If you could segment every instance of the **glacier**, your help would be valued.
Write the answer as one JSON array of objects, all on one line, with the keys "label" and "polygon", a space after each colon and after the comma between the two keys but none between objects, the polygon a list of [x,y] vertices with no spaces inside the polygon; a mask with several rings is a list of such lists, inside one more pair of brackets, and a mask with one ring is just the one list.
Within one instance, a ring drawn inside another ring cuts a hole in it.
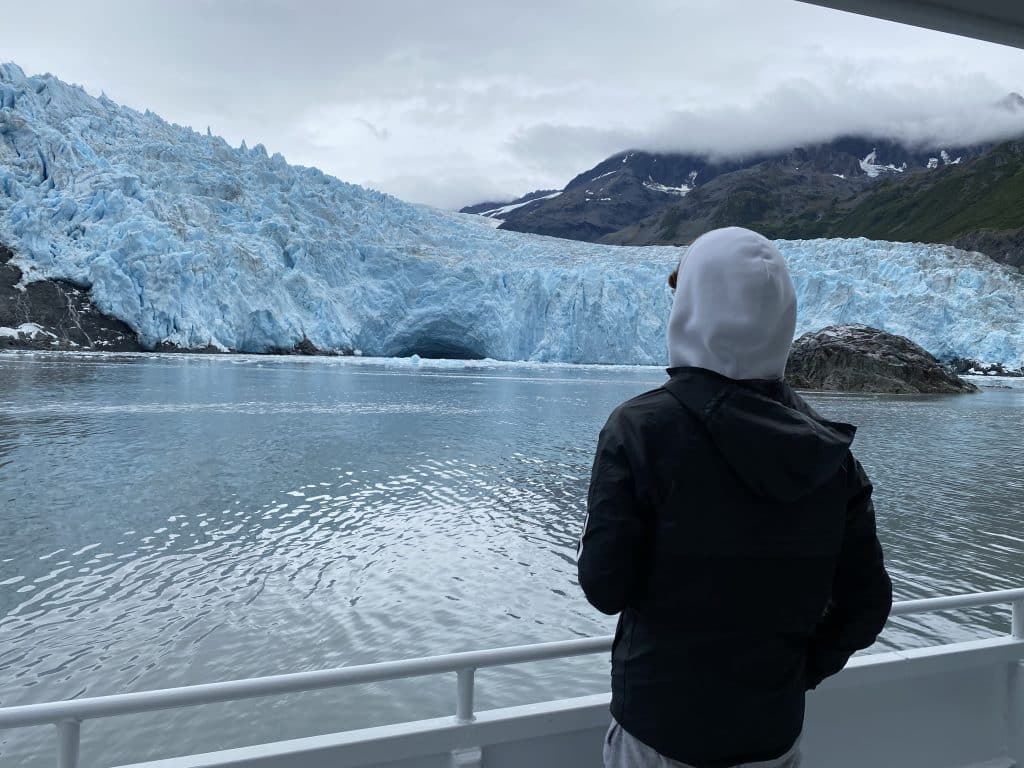
[{"label": "glacier", "polygon": [[[549,362],[657,365],[666,362],[665,331],[671,295],[665,279],[682,254],[681,248],[604,246],[493,229],[488,219],[410,204],[268,154],[262,146],[232,148],[223,139],[132,110],[48,75],[28,77],[14,64],[0,65],[0,242],[12,248],[26,281],[61,278],[90,289],[95,306],[133,327],[143,344],[256,352],[288,349],[305,339],[324,351],[361,352],[366,355],[471,358]],[[798,333],[837,323],[862,323],[907,336],[941,358],[961,357],[1024,367],[1024,276],[983,256],[948,247],[851,240],[778,241],[790,265],[799,298]]]}]

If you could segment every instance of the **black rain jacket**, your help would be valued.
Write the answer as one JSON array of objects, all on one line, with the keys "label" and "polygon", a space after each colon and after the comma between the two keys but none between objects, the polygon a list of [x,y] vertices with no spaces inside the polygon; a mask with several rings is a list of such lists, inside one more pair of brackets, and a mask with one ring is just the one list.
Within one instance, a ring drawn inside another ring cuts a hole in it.
[{"label": "black rain jacket", "polygon": [[849,450],[856,428],[823,419],[783,381],[734,381],[700,368],[671,369],[667,384],[624,403],[613,412],[600,435],[588,496],[587,515],[578,555],[579,581],[590,603],[606,614],[620,613],[612,651],[612,714],[627,732],[667,757],[702,768],[715,768],[775,758],[788,751],[802,730],[805,692],[842,668],[853,653],[872,644],[885,623],[891,606],[891,586],[876,533],[870,481]]}]

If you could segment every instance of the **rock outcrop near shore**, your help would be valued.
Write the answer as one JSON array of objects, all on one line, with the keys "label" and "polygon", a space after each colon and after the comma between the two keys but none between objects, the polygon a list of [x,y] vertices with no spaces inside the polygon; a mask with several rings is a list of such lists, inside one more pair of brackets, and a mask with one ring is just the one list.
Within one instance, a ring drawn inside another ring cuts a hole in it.
[{"label": "rock outcrop near shore", "polygon": [[45,280],[22,285],[22,271],[11,262],[15,254],[7,248],[0,245],[0,349],[19,349],[56,351],[85,350],[120,352],[141,350],[137,335],[129,326],[100,312],[92,303],[88,291],[69,282],[60,280]]},{"label": "rock outcrop near shore", "polygon": [[785,375],[793,388],[814,390],[903,394],[960,393],[979,391],[975,386],[959,378],[921,347],[906,338],[863,325],[836,325],[803,335],[794,342]]}]

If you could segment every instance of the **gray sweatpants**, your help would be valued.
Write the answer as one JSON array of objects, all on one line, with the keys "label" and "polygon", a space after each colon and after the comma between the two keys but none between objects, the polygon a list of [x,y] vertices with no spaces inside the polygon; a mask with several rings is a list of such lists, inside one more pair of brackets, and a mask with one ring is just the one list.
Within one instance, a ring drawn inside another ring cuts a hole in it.
[{"label": "gray sweatpants", "polygon": [[[605,768],[693,768],[688,765],[665,757],[627,732],[613,719],[605,739],[603,755]],[[736,768],[799,768],[800,762],[799,737],[790,750],[780,757],[774,760],[739,764]]]}]

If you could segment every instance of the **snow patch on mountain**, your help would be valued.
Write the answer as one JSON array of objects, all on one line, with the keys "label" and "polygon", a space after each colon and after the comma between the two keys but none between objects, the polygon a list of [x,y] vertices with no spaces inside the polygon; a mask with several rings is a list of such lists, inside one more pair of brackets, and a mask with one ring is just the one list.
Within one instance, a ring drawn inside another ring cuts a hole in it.
[{"label": "snow patch on mountain", "polygon": [[16,327],[0,327],[0,338],[12,338],[16,339],[22,337],[36,338],[42,336],[56,338],[55,335],[47,331],[35,323],[23,323]]},{"label": "snow patch on mountain", "polygon": [[874,178],[884,173],[904,173],[907,169],[907,164],[903,163],[900,167],[893,164],[881,164],[877,162],[877,151],[873,151],[859,162],[861,168],[867,176]]},{"label": "snow patch on mountain", "polygon": [[686,185],[682,185],[678,187],[674,187],[665,185],[650,181],[644,181],[643,186],[648,189],[657,192],[674,195],[681,197],[685,197],[693,188]]},{"label": "snow patch on mountain", "polygon": [[512,211],[533,203],[544,200],[552,199],[561,195],[561,190],[550,194],[529,199],[523,202],[501,206],[493,209],[481,212],[478,215],[494,219],[498,219]]},{"label": "snow patch on mountain", "polygon": [[[149,348],[165,341],[187,348],[209,347],[257,352],[291,347],[306,339],[321,350],[362,351],[365,355],[482,358],[583,363],[664,364],[665,332],[671,294],[665,279],[684,251],[671,247],[614,247],[494,230],[489,219],[412,205],[268,155],[262,146],[233,148],[225,142],[97,98],[48,76],[28,78],[14,65],[2,65],[0,77],[0,240],[13,248],[26,280],[63,279],[88,288],[99,310],[128,322]],[[951,248],[848,240],[779,242],[791,268],[801,304],[797,333],[839,323],[863,323],[910,337],[934,354],[1024,365],[1024,276],[981,257]]]},{"label": "snow patch on mountain", "polygon": [[940,155],[944,165],[953,165],[960,164],[962,157],[958,157],[952,160],[949,154],[946,150],[941,150]]},{"label": "snow patch on mountain", "polygon": [[653,191],[684,197],[695,188],[698,171],[692,171],[688,176],[688,183],[676,187],[662,184],[656,182],[651,178],[643,182],[643,186]]}]

